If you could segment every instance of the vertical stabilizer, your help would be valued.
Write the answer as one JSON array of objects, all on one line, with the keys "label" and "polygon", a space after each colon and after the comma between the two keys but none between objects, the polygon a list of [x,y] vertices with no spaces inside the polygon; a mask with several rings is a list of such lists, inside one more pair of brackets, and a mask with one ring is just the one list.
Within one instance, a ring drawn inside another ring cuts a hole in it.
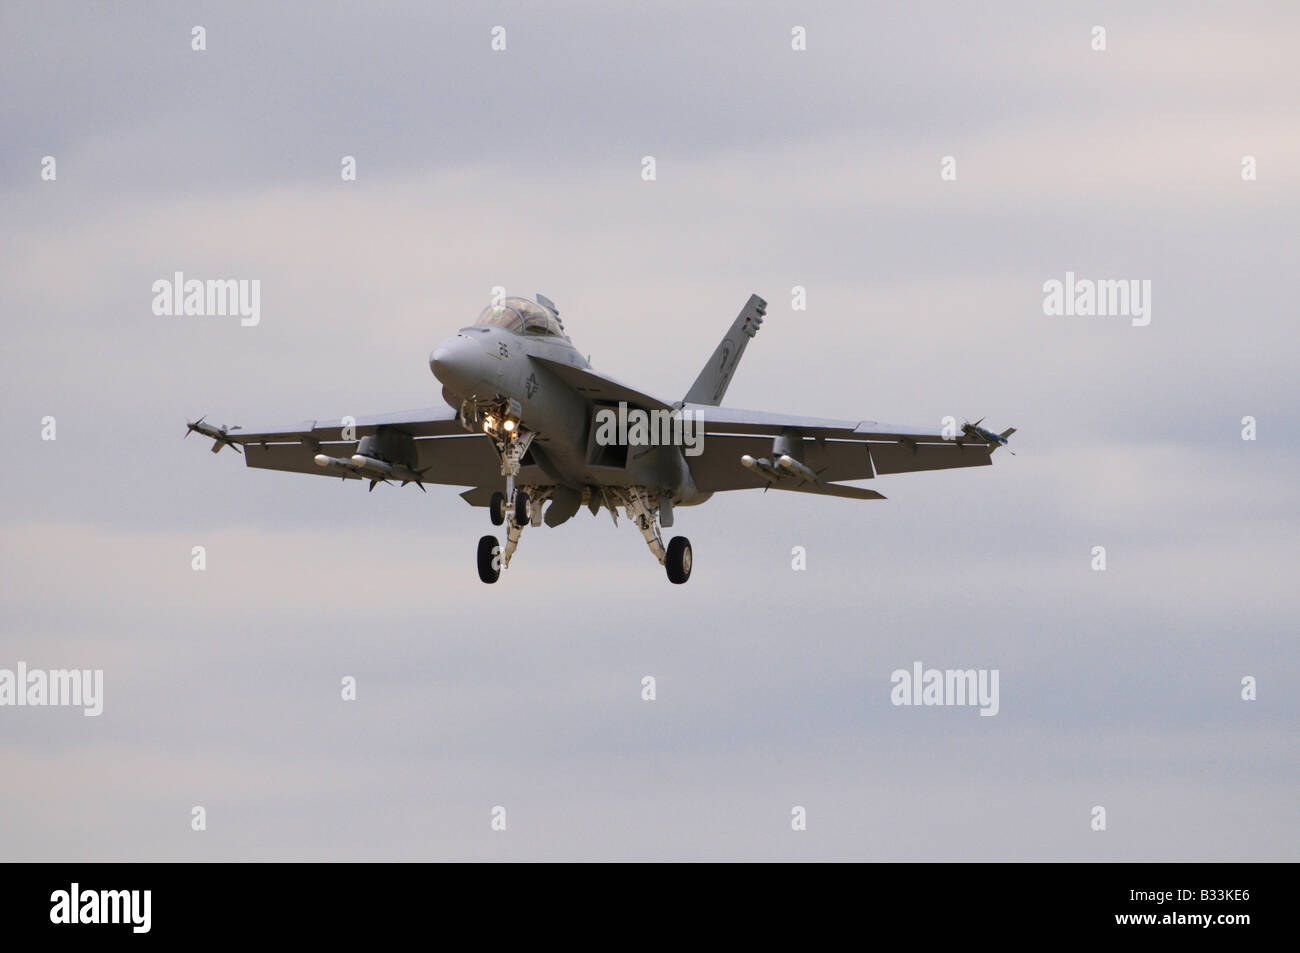
[{"label": "vertical stabilizer", "polygon": [[747,344],[755,335],[766,311],[766,302],[757,295],[752,295],[726,334],[686,395],[683,402],[717,407],[721,402]]}]

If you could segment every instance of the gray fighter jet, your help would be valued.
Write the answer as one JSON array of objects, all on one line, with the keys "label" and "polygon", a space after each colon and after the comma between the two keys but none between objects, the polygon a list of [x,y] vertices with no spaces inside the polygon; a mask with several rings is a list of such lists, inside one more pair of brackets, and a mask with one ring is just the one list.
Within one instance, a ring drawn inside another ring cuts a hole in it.
[{"label": "gray fighter jet", "polygon": [[761,325],[767,304],[752,295],[685,396],[674,403],[645,393],[595,371],[569,341],[555,304],[540,294],[535,301],[511,296],[486,308],[474,323],[437,345],[429,360],[447,406],[369,416],[307,421],[261,429],[217,428],[200,420],[186,427],[216,441],[212,449],[244,447],[246,466],[325,475],[377,483],[436,484],[470,487],[460,495],[473,506],[487,507],[493,525],[507,527],[505,547],[491,534],[478,541],[477,564],[481,581],[494,584],[512,559],[525,526],[560,526],[585,506],[595,515],[604,506],[617,525],[619,508],[635,524],[672,583],[686,583],[692,571],[692,544],[681,535],[664,544],[660,528],[673,527],[675,508],[703,504],[715,491],[773,489],[865,500],[885,499],[880,493],[842,482],[907,472],[987,465],[1007,437],[970,426],[952,440],[936,429],[887,425],[872,421],[819,419],[720,407],[744,349]]}]

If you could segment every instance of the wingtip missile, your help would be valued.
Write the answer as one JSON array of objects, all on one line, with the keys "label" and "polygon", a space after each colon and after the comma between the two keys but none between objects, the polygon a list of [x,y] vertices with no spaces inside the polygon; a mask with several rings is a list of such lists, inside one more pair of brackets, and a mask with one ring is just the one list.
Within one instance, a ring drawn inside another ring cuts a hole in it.
[{"label": "wingtip missile", "polygon": [[217,453],[225,446],[230,446],[238,453],[242,453],[238,445],[229,438],[229,431],[242,429],[238,426],[231,427],[223,426],[219,428],[205,424],[205,415],[192,422],[187,421],[187,430],[185,437],[194,431],[213,440],[212,452]]},{"label": "wingtip missile", "polygon": [[1016,427],[1008,428],[1000,433],[996,433],[981,427],[982,421],[986,418],[982,417],[973,424],[968,422],[963,424],[962,431],[970,439],[986,441],[991,447],[991,452],[1002,446],[1006,446],[1010,436],[1016,432]]}]

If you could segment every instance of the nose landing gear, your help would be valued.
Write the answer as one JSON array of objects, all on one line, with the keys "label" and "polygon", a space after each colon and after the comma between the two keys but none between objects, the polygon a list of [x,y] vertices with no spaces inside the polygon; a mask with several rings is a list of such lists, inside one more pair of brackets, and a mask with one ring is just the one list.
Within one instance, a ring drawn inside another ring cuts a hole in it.
[{"label": "nose landing gear", "polygon": [[509,507],[507,495],[499,491],[493,493],[488,506],[491,523],[496,526],[500,526],[505,523],[507,512],[512,512],[515,523],[522,525],[529,522],[531,514],[530,498],[528,492],[523,489],[519,489],[515,492],[513,505]]}]

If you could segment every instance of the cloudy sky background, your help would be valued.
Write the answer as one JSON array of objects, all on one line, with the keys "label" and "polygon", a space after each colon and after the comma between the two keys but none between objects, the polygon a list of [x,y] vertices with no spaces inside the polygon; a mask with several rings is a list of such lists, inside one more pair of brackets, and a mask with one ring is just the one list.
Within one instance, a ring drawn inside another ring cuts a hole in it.
[{"label": "cloudy sky background", "polygon": [[[0,709],[0,857],[7,859],[589,859],[1296,860],[1299,854],[1297,429],[1295,270],[1300,189],[1296,7],[1290,4],[1049,5],[658,4],[652,9],[502,2],[481,13],[455,5],[30,3],[0,10],[0,294],[9,466],[0,469],[0,666],[104,668],[105,713],[95,720],[70,709]],[[493,285],[556,299],[575,342],[603,370],[671,400],[681,396],[750,292],[769,299],[768,317],[728,393],[728,406],[937,426],[946,414],[1020,429],[992,468],[879,478],[882,504],[744,491],[677,514],[697,558],[690,584],[669,586],[634,528],[584,513],[561,529],[530,530],[501,585],[478,583],[472,553],[489,522],[446,487],[420,492],[260,471],[183,436],[186,416],[222,423],[319,419],[438,404],[427,353],[486,304]],[[889,674],[917,660],[938,668],[1000,668],[1001,712],[892,707]],[[151,282],[174,273],[262,280],[262,322],[153,316]],[[1152,322],[1043,316],[1041,284],[1069,269],[1085,277],[1151,279]],[[341,156],[357,156],[358,181],[340,181]],[[492,806],[508,808],[508,832],[489,830]],[[939,180],[941,156],[956,156],[958,181]],[[807,807],[808,831],[790,831],[791,806]],[[1089,49],[1093,24],[1108,28],[1108,51]],[[342,676],[358,678],[358,701],[339,700]],[[1240,700],[1242,676],[1258,678],[1259,701]],[[208,831],[190,831],[191,806],[207,808]],[[489,50],[493,25],[507,27],[508,51]],[[808,51],[790,50],[792,25],[807,27]],[[192,546],[207,547],[208,571],[190,571]],[[808,311],[791,311],[791,286],[807,287]],[[1092,806],[1107,808],[1108,831],[1089,830]],[[641,156],[656,156],[658,181],[641,181]],[[1245,154],[1258,157],[1259,181],[1241,181]],[[1240,439],[1242,416],[1258,418],[1258,441]],[[658,701],[640,700],[644,674],[657,677]],[[790,570],[793,546],[807,547],[808,571]],[[57,182],[39,179],[45,154],[57,157]],[[1090,570],[1094,545],[1107,547],[1108,571]],[[207,28],[207,51],[189,49],[194,24]],[[57,441],[39,439],[43,416],[57,417]]]}]

